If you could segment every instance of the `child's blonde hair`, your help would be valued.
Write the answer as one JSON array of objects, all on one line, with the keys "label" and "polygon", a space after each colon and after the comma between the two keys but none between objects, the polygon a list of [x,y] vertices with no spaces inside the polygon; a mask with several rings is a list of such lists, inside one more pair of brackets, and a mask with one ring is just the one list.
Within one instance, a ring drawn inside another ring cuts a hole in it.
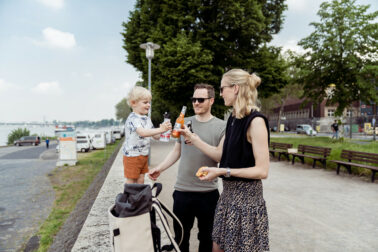
[{"label": "child's blonde hair", "polygon": [[135,86],[129,93],[127,97],[127,103],[131,108],[131,102],[134,101],[138,101],[142,99],[146,99],[150,100],[152,99],[152,95],[151,95],[150,91],[143,87],[139,86]]}]

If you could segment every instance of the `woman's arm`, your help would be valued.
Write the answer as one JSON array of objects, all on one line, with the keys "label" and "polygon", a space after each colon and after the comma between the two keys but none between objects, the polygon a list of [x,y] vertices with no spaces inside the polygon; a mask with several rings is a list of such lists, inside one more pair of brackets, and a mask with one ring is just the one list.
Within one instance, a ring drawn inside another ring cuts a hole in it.
[{"label": "woman's arm", "polygon": [[221,159],[223,147],[224,140],[225,136],[223,136],[218,145],[219,146],[213,146],[208,144],[201,139],[197,134],[193,133],[184,125],[184,129],[180,129],[179,132],[183,134],[188,143],[193,145],[200,150],[206,155],[208,156],[215,161],[219,163]]},{"label": "woman's arm", "polygon": [[[255,160],[255,166],[246,168],[234,169],[230,169],[230,173],[232,177],[236,177],[254,179],[265,179],[268,177],[269,165],[270,162],[269,159],[268,134],[266,126],[263,118],[257,116],[251,123],[248,129],[247,134],[248,141],[252,143],[253,152]],[[226,175],[227,169],[225,168],[218,168],[213,167],[209,168],[204,168],[203,171],[207,171],[208,175],[199,179],[203,180],[212,180],[217,177],[222,175]]]}]

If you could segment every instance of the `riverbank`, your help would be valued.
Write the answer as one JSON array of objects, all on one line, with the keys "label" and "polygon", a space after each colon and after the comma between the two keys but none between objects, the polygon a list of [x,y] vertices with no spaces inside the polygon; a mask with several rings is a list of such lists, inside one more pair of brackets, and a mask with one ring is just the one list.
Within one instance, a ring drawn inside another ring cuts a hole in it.
[{"label": "riverbank", "polygon": [[68,166],[58,167],[49,175],[50,181],[54,188],[56,194],[56,198],[50,215],[42,225],[38,233],[31,238],[25,246],[24,251],[33,251],[38,248],[38,251],[70,251],[66,249],[69,244],[73,243],[84,222],[94,200],[114,160],[116,154],[122,145],[121,141],[117,141],[115,145],[108,145],[106,150],[98,150],[88,153],[79,153],[78,157],[79,161],[77,165],[69,167]]}]

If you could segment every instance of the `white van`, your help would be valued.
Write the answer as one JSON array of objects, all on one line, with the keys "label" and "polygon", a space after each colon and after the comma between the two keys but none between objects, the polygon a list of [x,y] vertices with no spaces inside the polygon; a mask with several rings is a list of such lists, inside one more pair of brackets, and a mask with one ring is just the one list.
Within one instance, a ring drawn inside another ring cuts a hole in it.
[{"label": "white van", "polygon": [[112,131],[113,135],[115,138],[116,139],[121,139],[122,135],[121,137],[121,129],[113,129]]},{"label": "white van", "polygon": [[103,132],[97,132],[93,134],[92,135],[91,140],[93,149],[104,149],[106,146],[106,140],[105,133]]},{"label": "white van", "polygon": [[115,142],[115,139],[112,133],[112,130],[106,130],[105,132],[106,144],[111,144]]},{"label": "white van", "polygon": [[90,149],[90,139],[88,135],[89,134],[79,133],[78,133],[76,137],[77,139],[76,146],[77,152],[88,152]]}]

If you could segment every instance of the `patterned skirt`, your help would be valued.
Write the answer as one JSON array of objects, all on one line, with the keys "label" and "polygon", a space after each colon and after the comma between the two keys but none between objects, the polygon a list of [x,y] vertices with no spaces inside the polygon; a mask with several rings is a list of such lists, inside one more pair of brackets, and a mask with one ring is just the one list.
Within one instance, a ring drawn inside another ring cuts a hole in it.
[{"label": "patterned skirt", "polygon": [[213,241],[219,245],[225,252],[238,251],[236,252],[269,251],[269,228],[267,211],[263,197],[262,180],[244,181],[229,181],[223,180],[223,191],[217,205],[212,236]]}]

